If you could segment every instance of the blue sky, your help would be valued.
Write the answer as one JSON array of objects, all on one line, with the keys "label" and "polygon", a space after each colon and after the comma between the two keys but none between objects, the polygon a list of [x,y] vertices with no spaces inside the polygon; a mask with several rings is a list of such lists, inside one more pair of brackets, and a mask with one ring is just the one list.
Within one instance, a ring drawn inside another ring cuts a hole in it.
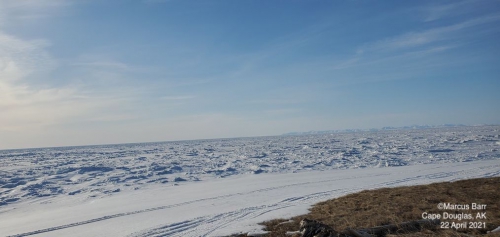
[{"label": "blue sky", "polygon": [[500,118],[500,1],[366,1],[202,0],[1,0],[0,5],[0,149],[28,147],[58,146],[270,135],[301,131],[412,125],[456,123],[467,124],[499,124]]}]

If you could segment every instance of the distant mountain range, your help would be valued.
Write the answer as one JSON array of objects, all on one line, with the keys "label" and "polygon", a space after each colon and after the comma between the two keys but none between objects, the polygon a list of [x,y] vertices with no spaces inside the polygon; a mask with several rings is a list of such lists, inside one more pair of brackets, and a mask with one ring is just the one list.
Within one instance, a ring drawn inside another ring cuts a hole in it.
[{"label": "distant mountain range", "polygon": [[283,134],[282,133],[283,136],[294,135],[307,135],[318,134],[339,133],[360,132],[376,131],[391,130],[403,130],[424,129],[435,128],[456,127],[464,127],[469,125],[457,124],[444,124],[442,125],[413,125],[411,126],[393,127],[374,128],[368,129],[350,129],[330,130],[318,131],[296,132],[291,132]]}]

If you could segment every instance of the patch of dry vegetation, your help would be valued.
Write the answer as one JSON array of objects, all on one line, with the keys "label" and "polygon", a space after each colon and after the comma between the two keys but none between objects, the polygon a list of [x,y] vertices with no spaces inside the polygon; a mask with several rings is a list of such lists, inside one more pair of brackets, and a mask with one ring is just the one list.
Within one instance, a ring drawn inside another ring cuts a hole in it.
[{"label": "patch of dry vegetation", "polygon": [[[304,218],[316,220],[324,223],[339,231],[349,228],[358,229],[422,219],[422,213],[471,213],[475,219],[477,212],[487,212],[487,220],[465,220],[469,221],[481,221],[486,223],[486,229],[460,229],[456,230],[446,229],[425,230],[415,233],[402,233],[397,235],[406,237],[427,236],[484,236],[488,231],[500,226],[500,177],[494,178],[484,178],[415,186],[369,190],[348,195],[316,204],[310,209],[310,213],[292,218],[293,222],[283,223],[289,220],[281,219],[273,220],[262,223],[270,233],[266,237],[285,236],[287,231],[299,231],[299,222]],[[488,205],[484,211],[473,210],[440,210],[436,207],[439,203],[466,204],[478,203]],[[464,222],[456,220],[441,220],[446,221]]]}]

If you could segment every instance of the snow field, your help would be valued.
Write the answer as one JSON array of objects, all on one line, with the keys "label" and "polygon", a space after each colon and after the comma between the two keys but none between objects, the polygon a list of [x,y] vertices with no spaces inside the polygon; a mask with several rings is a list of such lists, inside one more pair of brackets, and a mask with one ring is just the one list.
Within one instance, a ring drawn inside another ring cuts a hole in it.
[{"label": "snow field", "polygon": [[314,203],[365,189],[421,184],[479,177],[500,176],[499,126],[481,126],[417,130],[385,131],[365,133],[325,134],[301,136],[287,136],[137,144],[16,150],[0,151],[0,236],[218,236],[241,232],[260,232],[259,222],[274,218],[284,218],[303,213]]}]

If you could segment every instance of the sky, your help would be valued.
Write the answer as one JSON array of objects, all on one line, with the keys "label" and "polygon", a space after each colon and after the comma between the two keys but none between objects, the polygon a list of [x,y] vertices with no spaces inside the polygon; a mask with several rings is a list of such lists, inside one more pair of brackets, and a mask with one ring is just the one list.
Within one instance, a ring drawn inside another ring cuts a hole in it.
[{"label": "sky", "polygon": [[0,0],[0,149],[181,140],[232,137],[276,135],[291,132],[361,128],[380,128],[386,126],[457,124],[500,124],[500,0],[423,1],[217,0]]}]

